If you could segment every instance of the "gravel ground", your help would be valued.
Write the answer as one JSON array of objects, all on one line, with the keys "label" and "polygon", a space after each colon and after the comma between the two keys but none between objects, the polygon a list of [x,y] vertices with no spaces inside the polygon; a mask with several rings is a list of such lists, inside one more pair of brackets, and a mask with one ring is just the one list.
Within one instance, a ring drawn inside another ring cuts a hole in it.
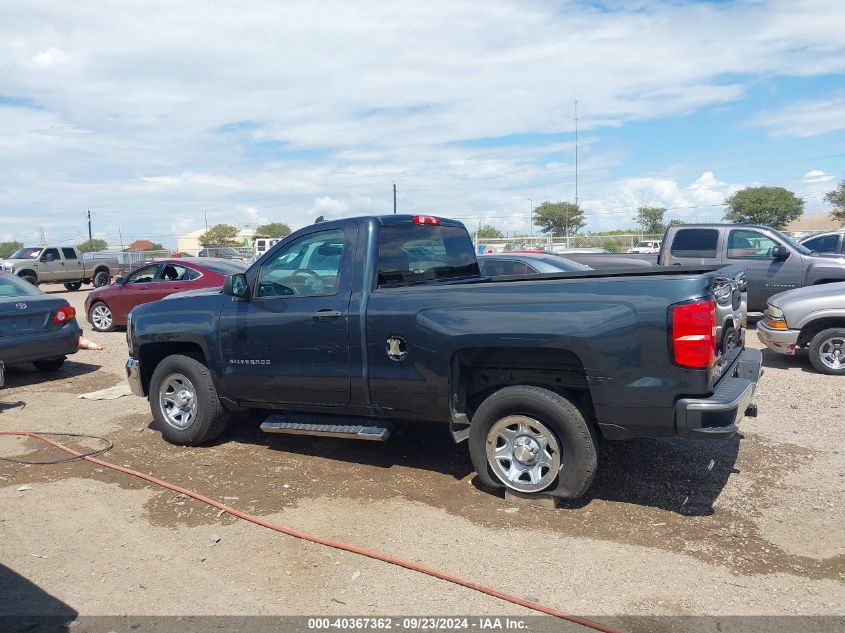
[{"label": "gravel ground", "polygon": [[[11,368],[0,396],[0,430],[44,430],[104,434],[116,443],[107,460],[155,474],[286,525],[417,560],[576,613],[603,616],[668,615],[845,615],[845,463],[842,440],[845,408],[843,379],[814,373],[805,357],[789,359],[764,351],[765,372],[758,391],[759,417],[743,421],[743,437],[721,442],[642,440],[601,445],[599,475],[587,498],[554,510],[512,505],[476,487],[466,448],[453,445],[445,429],[404,427],[386,444],[260,434],[257,421],[244,422],[211,447],[187,448],[166,444],[152,426],[147,401],[131,396],[112,401],[82,401],[77,395],[121,383],[126,352],[124,333],[96,334],[83,322],[88,337],[106,347],[102,352],[80,351],[56,374],[42,375],[27,367]],[[526,610],[413,572],[292,539],[237,520],[179,495],[86,463],[27,467],[0,461],[0,614],[70,609],[81,614],[528,614]],[[31,440],[0,438],[0,455],[50,455]],[[66,297],[81,311],[86,291],[65,294],[60,286],[44,288]],[[760,348],[752,328],[747,344]]]}]

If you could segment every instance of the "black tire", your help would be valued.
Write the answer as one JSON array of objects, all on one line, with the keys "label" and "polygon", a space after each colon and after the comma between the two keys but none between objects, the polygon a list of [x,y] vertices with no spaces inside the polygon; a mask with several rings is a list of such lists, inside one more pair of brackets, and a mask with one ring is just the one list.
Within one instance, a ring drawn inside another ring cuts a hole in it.
[{"label": "black tire", "polygon": [[80,289],[82,285],[82,284],[81,280],[77,282],[69,282],[64,284],[64,287],[69,291],[76,291]]},{"label": "black tire", "polygon": [[471,457],[480,481],[490,487],[501,488],[506,485],[495,473],[488,460],[487,453],[488,436],[496,423],[509,416],[527,416],[541,423],[554,433],[559,445],[561,466],[556,478],[545,489],[537,491],[564,499],[575,499],[583,495],[592,483],[598,464],[596,448],[593,432],[576,406],[565,398],[549,390],[533,386],[513,386],[501,389],[485,399],[473,416],[469,436],[469,448]]},{"label": "black tire", "polygon": [[[149,391],[150,404],[157,428],[161,431],[165,439],[176,444],[197,445],[209,442],[220,436],[226,428],[229,420],[229,415],[220,402],[208,368],[196,358],[183,355],[173,355],[167,357],[159,363],[152,375]],[[191,384],[197,405],[195,415],[186,427],[180,428],[171,422],[164,410],[160,400],[160,390],[165,381],[179,375],[185,377]]]},{"label": "black tire", "polygon": [[109,272],[105,270],[100,270],[95,273],[93,280],[93,287],[97,288],[105,286],[109,284],[111,278]]},{"label": "black tire", "polygon": [[722,354],[726,354],[732,350],[740,344],[740,332],[731,325],[725,327],[722,339],[721,350]]},{"label": "black tire", "polygon": [[[88,320],[91,324],[94,330],[100,332],[112,332],[115,328],[113,315],[109,307],[105,302],[97,301],[90,307],[88,315]],[[107,326],[104,317],[108,318]]]},{"label": "black tire", "polygon": [[66,359],[65,357],[44,360],[34,361],[33,364],[40,372],[51,372],[56,371],[62,367]]},{"label": "black tire", "polygon": [[19,275],[21,279],[37,287],[38,285],[37,277],[31,273],[24,273]]},{"label": "black tire", "polygon": [[[809,347],[809,359],[814,368],[819,372],[831,375],[845,375],[845,328],[830,328],[820,332],[813,337]],[[835,365],[838,358],[838,367]]]}]

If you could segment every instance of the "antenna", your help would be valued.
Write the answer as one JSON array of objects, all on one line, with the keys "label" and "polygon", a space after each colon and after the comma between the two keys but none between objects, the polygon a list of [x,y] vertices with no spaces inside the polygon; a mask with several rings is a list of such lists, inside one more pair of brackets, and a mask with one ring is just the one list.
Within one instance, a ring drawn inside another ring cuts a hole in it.
[{"label": "antenna", "polygon": [[393,213],[396,214],[397,212],[397,188],[395,182],[393,182]]},{"label": "antenna", "polygon": [[579,202],[578,183],[578,107],[577,98],[574,102],[574,113],[575,135],[575,204],[577,208]]}]

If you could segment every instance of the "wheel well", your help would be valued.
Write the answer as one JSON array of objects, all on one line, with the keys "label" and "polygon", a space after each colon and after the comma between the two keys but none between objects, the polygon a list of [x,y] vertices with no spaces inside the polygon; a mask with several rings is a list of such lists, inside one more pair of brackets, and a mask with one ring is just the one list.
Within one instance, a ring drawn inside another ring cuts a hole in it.
[{"label": "wheel well", "polygon": [[822,331],[831,328],[845,328],[845,317],[829,317],[813,321],[805,325],[800,331],[797,345],[802,346],[808,345],[815,336]]},{"label": "wheel well", "polygon": [[504,387],[516,385],[530,385],[543,387],[567,397],[578,407],[589,422],[594,423],[593,408],[586,373],[579,357],[573,352],[562,349],[505,347],[501,348],[474,348],[461,350],[453,357],[450,393],[453,413],[464,414],[469,419],[484,399],[494,392]]},{"label": "wheel well", "polygon": [[167,343],[149,343],[142,346],[139,351],[139,358],[141,369],[141,379],[145,394],[148,393],[152,375],[158,364],[165,358],[172,355],[180,354],[190,356],[207,365],[202,348],[197,343],[179,342],[169,342]]},{"label": "wheel well", "polygon": [[17,276],[22,277],[26,275],[34,277],[38,280],[38,276],[37,273],[33,270],[29,269],[25,269],[17,272]]},{"label": "wheel well", "polygon": [[99,266],[94,269],[94,275],[96,275],[100,273],[101,272],[105,272],[111,276],[111,274],[109,270],[106,266]]}]

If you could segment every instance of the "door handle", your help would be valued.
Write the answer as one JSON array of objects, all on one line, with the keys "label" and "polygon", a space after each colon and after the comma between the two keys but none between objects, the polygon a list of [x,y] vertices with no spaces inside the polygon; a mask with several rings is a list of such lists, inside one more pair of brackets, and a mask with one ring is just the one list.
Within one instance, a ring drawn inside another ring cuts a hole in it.
[{"label": "door handle", "polygon": [[341,311],[329,309],[322,309],[312,314],[312,318],[316,320],[322,320],[338,318],[344,315]]}]

